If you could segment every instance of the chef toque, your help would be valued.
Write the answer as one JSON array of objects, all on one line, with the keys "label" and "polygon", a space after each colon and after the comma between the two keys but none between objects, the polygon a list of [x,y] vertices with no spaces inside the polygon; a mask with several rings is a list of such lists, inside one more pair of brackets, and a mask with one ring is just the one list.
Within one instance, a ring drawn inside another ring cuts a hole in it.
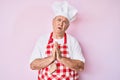
[{"label": "chef toque", "polygon": [[60,15],[65,17],[71,22],[75,20],[76,18],[76,16],[77,12],[78,12],[76,8],[75,8],[69,4],[68,3],[67,1],[62,1],[64,2],[55,2],[52,7],[54,12],[55,16],[60,16]]}]

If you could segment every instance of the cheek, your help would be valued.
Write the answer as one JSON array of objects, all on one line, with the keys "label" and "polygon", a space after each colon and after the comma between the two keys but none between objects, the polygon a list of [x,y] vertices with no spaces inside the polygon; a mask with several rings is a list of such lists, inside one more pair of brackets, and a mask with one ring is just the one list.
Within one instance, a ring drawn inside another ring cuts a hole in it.
[{"label": "cheek", "polygon": [[56,24],[57,23],[53,22],[53,28],[55,28]]},{"label": "cheek", "polygon": [[65,26],[64,29],[65,30],[69,27],[67,26]]},{"label": "cheek", "polygon": [[56,26],[57,24],[58,23],[54,21],[53,24],[53,26]]}]

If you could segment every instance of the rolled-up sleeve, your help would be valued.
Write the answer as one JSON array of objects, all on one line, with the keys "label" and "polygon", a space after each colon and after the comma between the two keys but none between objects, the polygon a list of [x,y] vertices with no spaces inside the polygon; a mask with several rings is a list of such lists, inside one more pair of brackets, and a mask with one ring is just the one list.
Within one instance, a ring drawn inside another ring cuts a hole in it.
[{"label": "rolled-up sleeve", "polygon": [[85,59],[82,53],[82,51],[80,45],[77,40],[74,39],[72,47],[72,58],[78,60],[79,60],[85,63]]},{"label": "rolled-up sleeve", "polygon": [[31,56],[29,62],[30,63],[34,60],[38,58],[41,58],[42,57],[40,47],[40,41],[38,40],[34,48]]}]

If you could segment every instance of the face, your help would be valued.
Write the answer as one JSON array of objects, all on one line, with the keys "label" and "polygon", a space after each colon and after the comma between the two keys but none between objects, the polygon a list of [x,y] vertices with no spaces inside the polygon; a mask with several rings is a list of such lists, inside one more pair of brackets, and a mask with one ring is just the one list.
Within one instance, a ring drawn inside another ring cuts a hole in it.
[{"label": "face", "polygon": [[61,34],[65,32],[69,26],[69,23],[68,19],[63,16],[56,16],[53,20],[53,30],[56,34],[57,33]]}]

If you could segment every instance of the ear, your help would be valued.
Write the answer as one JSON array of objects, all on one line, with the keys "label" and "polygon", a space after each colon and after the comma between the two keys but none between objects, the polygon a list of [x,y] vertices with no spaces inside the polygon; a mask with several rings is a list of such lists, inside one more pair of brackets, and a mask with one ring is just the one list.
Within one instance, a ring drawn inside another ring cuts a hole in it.
[{"label": "ear", "polygon": [[53,17],[52,22],[52,26],[54,23],[55,17],[54,19]]}]

